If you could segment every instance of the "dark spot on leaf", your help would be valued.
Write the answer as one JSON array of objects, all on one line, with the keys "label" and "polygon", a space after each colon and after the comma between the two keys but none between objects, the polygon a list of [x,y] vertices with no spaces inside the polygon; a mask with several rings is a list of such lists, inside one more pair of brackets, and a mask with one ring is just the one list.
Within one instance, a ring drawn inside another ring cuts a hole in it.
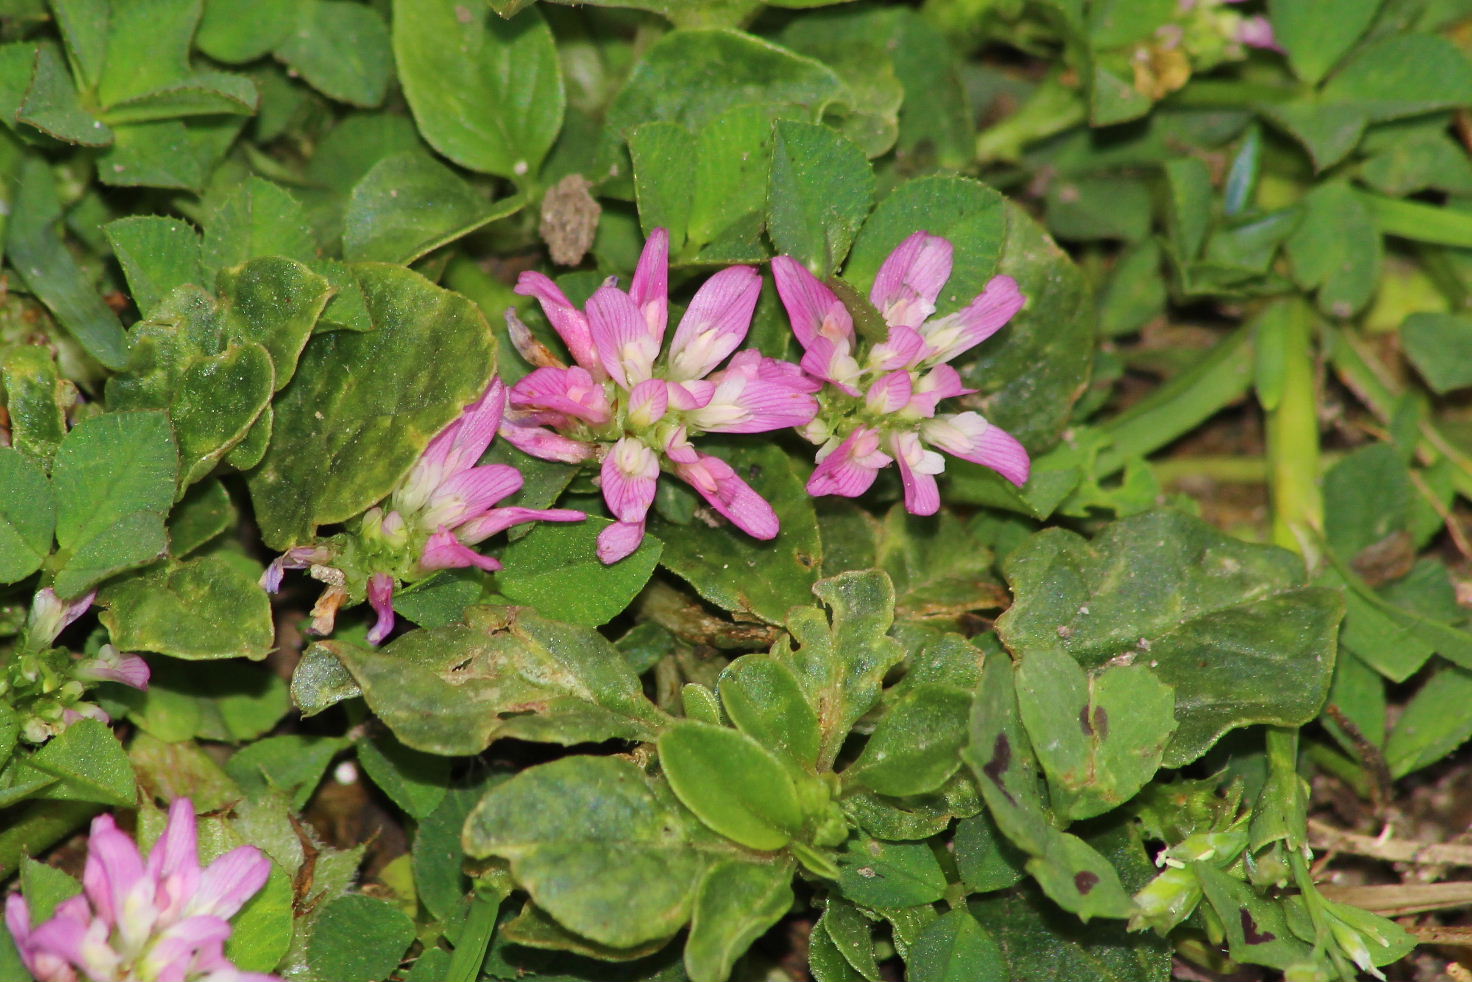
[{"label": "dark spot on leaf", "polygon": [[1093,729],[1097,734],[1101,741],[1107,739],[1108,735],[1109,724],[1107,711],[1101,706],[1095,706],[1093,714]]},{"label": "dark spot on leaf", "polygon": [[1277,937],[1273,933],[1259,930],[1255,921],[1246,907],[1240,909],[1241,925],[1245,943],[1250,945],[1263,944],[1273,941]]},{"label": "dark spot on leaf", "polygon": [[1085,706],[1080,709],[1079,718],[1079,722],[1082,730],[1085,735],[1091,737],[1094,735],[1094,729],[1089,719],[1088,707]]},{"label": "dark spot on leaf", "polygon": [[811,569],[816,564],[813,556],[799,551],[795,556],[797,562],[805,568]]},{"label": "dark spot on leaf", "polygon": [[1100,878],[1097,874],[1089,871],[1080,871],[1074,875],[1074,883],[1077,890],[1081,895],[1087,895],[1094,887],[1099,882]]},{"label": "dark spot on leaf", "polygon": [[1002,792],[1012,804],[1016,805],[1016,800],[1004,785],[1002,778],[1010,764],[1011,753],[1010,742],[1005,733],[999,733],[995,740],[992,758],[988,763],[983,766],[983,772]]}]

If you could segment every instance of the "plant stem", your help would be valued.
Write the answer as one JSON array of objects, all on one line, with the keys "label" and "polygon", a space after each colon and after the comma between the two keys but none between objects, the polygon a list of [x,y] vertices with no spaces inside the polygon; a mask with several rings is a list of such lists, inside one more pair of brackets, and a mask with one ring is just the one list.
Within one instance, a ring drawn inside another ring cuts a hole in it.
[{"label": "plant stem", "polygon": [[1311,557],[1313,540],[1323,525],[1323,503],[1318,483],[1320,449],[1314,362],[1309,311],[1301,301],[1284,301],[1267,308],[1258,320],[1258,330],[1275,333],[1283,355],[1281,393],[1275,405],[1267,410],[1267,436],[1274,540],[1278,545]]}]

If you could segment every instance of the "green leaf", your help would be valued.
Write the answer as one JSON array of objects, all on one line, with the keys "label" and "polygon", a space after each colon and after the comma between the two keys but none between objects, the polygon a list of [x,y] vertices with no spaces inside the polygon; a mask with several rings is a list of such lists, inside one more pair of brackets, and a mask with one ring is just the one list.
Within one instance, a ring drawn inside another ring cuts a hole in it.
[{"label": "green leaf", "polygon": [[128,707],[128,718],[143,729],[164,741],[208,740],[237,743],[255,739],[270,731],[290,709],[285,681],[244,661],[221,662],[211,666],[207,673],[201,673],[184,662],[171,659],[154,659],[147,690],[114,690],[113,697]]},{"label": "green leaf", "polygon": [[510,737],[567,744],[612,739],[652,740],[668,719],[644,696],[638,680],[616,648],[594,631],[549,620],[524,609],[468,608],[466,626],[429,629],[407,633],[380,652],[343,642],[325,642],[319,645],[341,660],[358,682],[370,707],[408,747],[445,755],[476,755],[497,738]]},{"label": "green leaf", "polygon": [[967,909],[982,924],[1002,948],[1009,971],[998,977],[1027,979],[1089,980],[1093,982],[1168,982],[1172,977],[1171,945],[1148,934],[1127,933],[1119,921],[1095,921],[1085,924],[1051,903],[1034,888],[1027,886],[970,900]]},{"label": "green leaf", "polygon": [[1316,170],[1322,172],[1342,160],[1359,142],[1369,121],[1369,114],[1361,106],[1329,104],[1308,100],[1265,107],[1264,114],[1300,142],[1308,152]]},{"label": "green leaf", "polygon": [[971,893],[986,893],[1007,888],[1023,880],[1026,856],[1009,842],[1000,831],[991,815],[984,811],[977,815],[964,819],[957,824],[953,841],[956,865],[962,881]]},{"label": "green leaf", "polygon": [[176,119],[120,124],[115,127],[115,143],[99,156],[98,178],[105,184],[121,187],[162,187],[198,192],[202,189],[209,174],[226,152],[244,123],[244,117],[236,115],[201,116],[186,123]]},{"label": "green leaf", "polygon": [[293,939],[295,924],[294,907],[295,891],[292,878],[279,866],[274,865],[263,888],[249,899],[232,920],[232,933],[225,943],[224,956],[241,971],[268,972],[279,964],[287,953]]},{"label": "green leaf", "polygon": [[113,143],[113,131],[84,108],[74,83],[55,48],[47,43],[37,47],[30,85],[16,115],[17,120],[28,124],[59,141],[90,147],[102,147]]},{"label": "green leaf", "polygon": [[814,929],[827,934],[844,959],[866,982],[878,982],[882,979],[877,961],[872,927],[867,919],[854,904],[847,902],[841,897],[829,897],[827,908]]},{"label": "green leaf", "polygon": [[112,583],[99,594],[99,602],[106,608],[101,615],[114,643],[123,649],[151,651],[194,660],[245,657],[260,661],[273,649],[274,629],[269,599],[256,582],[260,569],[251,561],[209,554],[195,560],[171,562]]},{"label": "green leaf", "polygon": [[72,876],[57,868],[31,859],[27,857],[21,862],[19,872],[19,886],[27,902],[30,917],[27,927],[34,928],[52,919],[58,905],[82,892],[82,885]]},{"label": "green leaf", "polygon": [[1400,336],[1407,357],[1434,392],[1441,394],[1472,385],[1472,318],[1449,313],[1419,312],[1409,315],[1401,325]]},{"label": "green leaf", "polygon": [[596,626],[606,623],[624,610],[646,584],[659,558],[663,545],[654,535],[646,535],[635,554],[609,567],[596,558],[596,536],[612,522],[592,516],[581,523],[539,523],[526,535],[509,544],[500,554],[504,569],[495,576],[496,589],[512,602],[534,607],[540,614],[574,624]]},{"label": "green leaf", "polygon": [[1257,723],[1299,726],[1313,718],[1323,702],[1332,670],[1335,631],[1344,608],[1336,592],[1304,586],[1300,559],[1281,549],[1245,543],[1217,532],[1199,520],[1170,511],[1155,511],[1112,523],[1091,543],[1059,528],[1041,532],[1011,554],[1005,569],[1016,600],[997,623],[1001,638],[1024,659],[1040,648],[1060,646],[1089,671],[1123,657],[1147,664],[1161,681],[1175,689],[1177,730],[1164,755],[1165,766],[1180,766],[1202,755],[1227,729]]},{"label": "green leaf", "polygon": [[790,636],[778,639],[771,656],[790,669],[797,678],[810,705],[817,711],[823,738],[818,759],[820,767],[829,768],[856,721],[876,704],[884,676],[903,659],[904,651],[887,633],[892,623],[894,595],[890,580],[881,571],[849,572],[817,583],[812,590],[831,611],[831,617],[816,607],[795,608],[786,622]]},{"label": "green leaf", "polygon": [[270,401],[275,381],[274,367],[269,352],[259,344],[231,345],[219,355],[190,359],[178,366],[169,414],[178,438],[178,452],[182,469],[180,484],[185,487],[206,477],[227,453],[242,440]]},{"label": "green leaf", "polygon": [[795,257],[822,279],[833,274],[846,256],[857,231],[873,203],[874,176],[861,149],[825,125],[779,120],[775,125],[767,216],[768,231],[778,252]]},{"label": "green leaf", "polygon": [[304,0],[298,5],[296,26],[275,49],[275,55],[314,88],[335,100],[362,107],[376,107],[383,101],[392,71],[393,60],[388,29],[378,11],[370,6],[346,0]]},{"label": "green leaf", "polygon": [[1472,697],[1472,671],[1453,665],[1442,665],[1427,677],[1395,723],[1385,744],[1385,758],[1393,777],[1399,778],[1443,759],[1472,737],[1472,717],[1462,711]]},{"label": "green leaf", "polygon": [[949,40],[936,25],[917,11],[902,9],[895,11],[899,26],[892,51],[895,73],[904,88],[905,98],[899,109],[898,150],[901,158],[933,159],[943,168],[961,169],[970,165],[976,156],[976,127],[956,52]]},{"label": "green leaf", "polygon": [[276,256],[306,262],[316,255],[316,246],[308,229],[301,205],[290,193],[272,182],[256,177],[252,177],[207,203],[201,258],[204,269],[222,269],[238,266],[256,257]]},{"label": "green leaf", "polygon": [[107,31],[109,24],[110,3],[105,0],[58,0],[50,5],[65,43],[68,59],[83,88],[95,87],[101,75],[107,50]]},{"label": "green leaf", "polygon": [[651,122],[632,128],[627,137],[634,168],[634,183],[641,225],[646,235],[661,226],[669,231],[671,252],[680,255],[686,242],[691,210],[695,196],[687,191],[694,186],[697,157],[690,149],[692,133],[683,126],[672,122]]},{"label": "green leaf", "polygon": [[372,738],[361,740],[356,745],[358,761],[371,780],[412,817],[419,821],[434,812],[444,798],[450,777],[450,759],[423,753],[405,746],[390,734],[382,734]]},{"label": "green leaf", "polygon": [[415,926],[411,918],[389,902],[360,894],[348,894],[331,901],[315,918],[306,954],[307,963],[316,977],[352,982],[366,982],[386,978],[394,971],[415,934]]},{"label": "green leaf", "polygon": [[518,884],[562,926],[597,943],[623,948],[668,938],[690,918],[698,887],[712,861],[691,845],[687,820],[668,790],[649,780],[632,761],[623,758],[575,756],[527,769],[489,791],[465,824],[464,843],[470,856],[498,855],[508,859]]},{"label": "green leaf", "polygon": [[1091,818],[1122,804],[1148,783],[1159,768],[1163,752],[1176,727],[1173,692],[1143,665],[1112,666],[1088,675],[1071,656],[1058,649],[1040,646],[1029,650],[1017,672],[1017,696],[1022,719],[1049,780],[1051,806],[1065,820]]},{"label": "green leaf", "polygon": [[461,835],[468,816],[480,800],[488,784],[500,783],[504,775],[488,779],[484,776],[471,787],[453,787],[447,790],[438,807],[418,822],[412,845],[413,875],[417,897],[429,914],[442,922],[450,920],[462,911],[468,887],[468,878],[464,872],[465,852],[461,842]]},{"label": "green leaf", "polygon": [[37,570],[51,552],[55,512],[53,495],[42,466],[23,453],[11,448],[0,448],[0,582],[10,583],[24,578]]},{"label": "green leaf", "polygon": [[882,794],[898,797],[926,794],[939,788],[962,765],[958,753],[965,740],[971,697],[968,691],[952,686],[928,682],[910,688],[894,703],[880,720],[859,756],[843,773],[845,782],[852,781]]},{"label": "green leaf", "polygon": [[12,201],[10,218],[5,227],[5,252],[9,262],[29,290],[50,309],[60,323],[90,355],[107,368],[122,369],[127,359],[127,340],[116,314],[108,307],[62,241],[59,232],[63,214],[51,172],[43,158],[30,157],[22,169],[19,188]]},{"label": "green leaf", "polygon": [[1289,62],[1300,79],[1311,84],[1317,84],[1349,50],[1370,25],[1383,0],[1349,0],[1331,5],[1326,5],[1310,0],[1270,0],[1268,7],[1275,40],[1287,50]]},{"label": "green leaf", "polygon": [[666,727],[658,742],[661,764],[674,792],[710,829],[753,849],[768,851],[783,848],[802,827],[803,814],[791,776],[775,756],[750,737],[738,731],[684,719]]},{"label": "green leaf", "polygon": [[1415,495],[1412,474],[1395,449],[1389,443],[1374,443],[1349,453],[1332,467],[1324,479],[1325,537],[1329,545],[1340,557],[1352,562],[1365,550],[1380,544],[1397,533],[1407,536],[1411,522],[1411,510]]},{"label": "green leaf", "polygon": [[214,60],[231,64],[241,64],[255,60],[269,53],[284,40],[297,23],[298,0],[206,0],[195,40],[200,50]]},{"label": "green leaf", "polygon": [[56,357],[47,347],[39,345],[19,345],[0,350],[0,379],[10,420],[11,445],[49,467],[67,431],[66,412],[77,399],[73,381],[63,377]]},{"label": "green leaf", "polygon": [[552,36],[537,10],[526,10],[508,22],[484,8],[474,10],[451,0],[395,0],[393,23],[393,47],[401,83],[422,135],[438,152],[468,169],[517,180],[537,171],[561,128],[565,103],[562,76]]},{"label": "green leaf", "polygon": [[1382,253],[1380,232],[1366,206],[1346,183],[1336,182],[1318,186],[1305,197],[1306,215],[1284,245],[1294,265],[1295,280],[1306,289],[1318,288],[1318,308],[1336,317],[1348,317],[1368,303],[1378,279]]},{"label": "green leaf", "polygon": [[284,549],[309,539],[318,525],[344,521],[385,496],[405,474],[433,436],[482,394],[491,369],[490,337],[484,320],[469,300],[440,289],[406,268],[362,263],[352,268],[364,293],[375,330],[367,333],[335,332],[312,337],[300,360],[297,374],[275,401],[272,439],[263,461],[247,478],[263,538],[270,548]]},{"label": "green leaf", "polygon": [[773,139],[771,114],[765,106],[739,106],[713,118],[695,132],[693,185],[686,190],[690,197],[687,234],[690,244],[699,248],[701,258],[731,261],[759,261],[768,255],[759,238],[766,212]]},{"label": "green leaf", "polygon": [[1465,54],[1447,38],[1421,34],[1393,34],[1366,45],[1344,64],[1323,88],[1324,102],[1350,104],[1364,112],[1375,122],[1472,104],[1472,65]]},{"label": "green leaf", "polygon": [[1192,156],[1166,162],[1163,169],[1168,193],[1166,213],[1167,229],[1179,255],[1192,260],[1200,254],[1210,224],[1213,190],[1208,167],[1205,162]]},{"label": "green leaf", "polygon": [[751,654],[735,659],[720,675],[718,689],[721,703],[732,723],[764,748],[809,771],[816,771],[821,741],[818,716],[794,674],[787,666],[767,655]]},{"label": "green leaf", "polygon": [[789,106],[811,122],[818,122],[825,109],[848,94],[846,85],[824,64],[740,31],[721,29],[688,29],[668,32],[648,50],[612,103],[606,119],[609,134],[618,141],[632,127],[652,121],[671,121],[696,130],[727,110],[757,102],[773,110]]},{"label": "green leaf", "polygon": [[60,734],[24,760],[22,779],[26,769],[56,779],[54,783],[35,793],[35,797],[52,800],[94,802],[113,807],[132,808],[136,801],[136,790],[132,768],[119,741],[106,724],[92,719],[83,719],[70,725]]},{"label": "green leaf", "polygon": [[1309,961],[1310,947],[1294,936],[1288,924],[1283,904],[1258,893],[1246,882],[1216,868],[1207,862],[1195,862],[1190,865],[1201,884],[1206,898],[1224,929],[1232,957],[1282,969]]},{"label": "green leaf", "polygon": [[756,617],[769,623],[782,623],[791,606],[809,603],[821,555],[813,504],[788,455],[772,442],[750,441],[734,450],[714,449],[708,440],[705,447],[726,461],[773,505],[783,525],[775,541],[756,541],[724,522],[713,528],[700,519],[682,527],[652,514],[649,528],[664,542],[660,563],[692,585],[707,600],[723,608]]},{"label": "green leaf", "polygon": [[187,223],[167,217],[134,215],[121,218],[107,224],[103,230],[126,276],[132,299],[145,319],[174,288],[185,284],[206,285],[200,260],[201,244],[198,234]]},{"label": "green leaf", "polygon": [[791,886],[792,870],[790,863],[761,864],[732,860],[712,866],[700,883],[693,906],[690,931],[684,950],[684,965],[690,977],[722,982],[730,976],[733,965],[749,946],[792,908],[794,898]]},{"label": "green leaf", "polygon": [[946,890],[946,878],[929,844],[922,842],[887,842],[871,839],[854,839],[838,858],[839,870],[838,885],[843,897],[854,903],[869,907],[884,908],[907,907],[941,900]]},{"label": "green leaf", "polygon": [[354,187],[344,216],[343,255],[347,261],[371,260],[409,264],[430,252],[485,225],[519,211],[525,200],[519,197],[506,198],[492,206],[485,197],[450,170],[417,150],[383,157]]},{"label": "green leaf", "polygon": [[928,926],[912,948],[906,960],[907,978],[914,982],[943,982],[963,978],[1003,978],[1009,975],[999,944],[970,912],[964,909],[950,910]]},{"label": "green leaf", "polygon": [[1133,908],[1113,865],[1082,839],[1054,828],[1043,806],[1031,742],[1019,719],[1012,664],[1004,658],[988,658],[971,715],[969,744],[963,751],[963,759],[971,766],[988,808],[997,825],[1010,840],[1030,855],[1025,867],[1053,901],[1086,921],[1095,916],[1126,917]]},{"label": "green leaf", "polygon": [[53,585],[61,596],[76,596],[110,573],[146,562],[160,554],[166,545],[163,523],[172,501],[177,459],[174,438],[166,416],[159,412],[109,413],[80,422],[70,431],[57,453],[52,475],[57,510],[56,535],[61,548],[68,553]]},{"label": "green leaf", "polygon": [[349,743],[345,737],[308,736],[289,734],[268,737],[250,744],[231,757],[225,767],[227,774],[237,782],[248,797],[256,797],[273,790],[289,795],[294,809],[304,809],[331,762]]}]

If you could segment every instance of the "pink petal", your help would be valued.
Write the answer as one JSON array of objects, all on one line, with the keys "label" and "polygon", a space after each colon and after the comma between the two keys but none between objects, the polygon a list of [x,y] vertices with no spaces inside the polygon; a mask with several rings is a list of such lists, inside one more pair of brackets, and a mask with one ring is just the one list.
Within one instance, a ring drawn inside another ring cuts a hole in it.
[{"label": "pink petal", "polygon": [[816,378],[833,384],[849,394],[857,396],[859,391],[854,384],[863,372],[852,354],[850,341],[846,339],[836,339],[817,334],[805,349],[801,362],[801,369]]},{"label": "pink petal", "polygon": [[367,588],[368,602],[377,615],[375,624],[366,635],[369,644],[378,645],[386,638],[392,630],[395,622],[395,615],[392,604],[394,585],[393,577],[384,573],[375,573],[369,579]]},{"label": "pink petal", "polygon": [[89,850],[83,873],[83,884],[86,895],[99,916],[110,924],[118,924],[123,911],[125,899],[144,877],[144,864],[134,841],[119,830],[110,814],[102,814],[93,820],[90,831]]},{"label": "pink petal", "polygon": [[271,870],[271,861],[256,847],[247,845],[235,848],[214,860],[202,873],[198,890],[189,909],[190,915],[208,915],[228,919],[265,885]]},{"label": "pink petal", "polygon": [[681,382],[668,382],[667,387],[668,397],[671,405],[678,410],[685,411],[703,408],[711,401],[716,387],[712,381],[704,379],[694,379]]},{"label": "pink petal", "polygon": [[602,372],[592,338],[588,317],[576,308],[557,285],[545,275],[531,270],[520,273],[514,292],[537,299],[553,328],[562,339],[573,359],[584,368],[596,375]]},{"label": "pink petal", "polygon": [[112,681],[141,690],[147,689],[151,674],[148,664],[140,656],[130,653],[121,653],[111,643],[102,645],[97,656],[77,662],[73,669],[73,675],[78,678],[96,681]]},{"label": "pink petal", "polygon": [[828,453],[820,455],[819,462],[805,488],[813,496],[833,494],[846,497],[856,497],[867,491],[877,477],[878,470],[887,465],[891,458],[879,450],[879,432],[873,428],[859,427]]},{"label": "pink petal", "polygon": [[34,595],[29,618],[29,632],[33,642],[42,646],[48,646],[70,625],[89,609],[95,598],[95,590],[78,599],[68,602],[63,600],[49,587],[44,587]]},{"label": "pink petal", "polygon": [[612,287],[600,287],[589,300],[587,310],[594,343],[602,365],[610,377],[623,388],[628,389],[651,376],[653,363],[659,352],[660,339],[652,335],[642,314],[627,293]]},{"label": "pink petal", "polygon": [[890,450],[899,468],[904,494],[906,509],[912,514],[926,516],[934,514],[939,508],[940,503],[938,487],[934,475],[944,469],[944,463],[939,454],[926,450],[915,432],[893,434],[890,441]]},{"label": "pink petal", "polygon": [[549,410],[599,425],[609,421],[611,413],[603,383],[596,380],[582,367],[562,368],[537,368],[512,386],[509,398],[511,406],[518,410]]},{"label": "pink petal", "polygon": [[926,441],[937,448],[960,458],[989,467],[1017,486],[1023,486],[1030,476],[1030,458],[1025,448],[1011,434],[987,421],[974,411],[956,415],[938,417],[926,424],[923,431]]},{"label": "pink petal", "polygon": [[926,359],[936,362],[948,361],[984,341],[1006,324],[1024,306],[1025,300],[1015,280],[1004,274],[992,278],[981,293],[962,311],[927,323],[922,329],[927,343]]},{"label": "pink petal", "polygon": [[440,526],[427,540],[418,564],[425,570],[474,567],[493,572],[502,568],[502,564],[494,558],[480,554],[463,543],[458,534]]},{"label": "pink petal", "polygon": [[870,293],[870,299],[889,325],[917,328],[935,311],[935,301],[952,271],[952,245],[946,239],[920,231],[906,238],[886,259],[878,272]]},{"label": "pink petal", "polygon": [[622,437],[605,457],[601,470],[601,481],[603,497],[614,515],[622,522],[642,522],[654,499],[659,473],[658,456],[645,444],[636,438]]},{"label": "pink petal", "polygon": [[852,317],[837,296],[798,261],[788,256],[779,256],[772,260],[771,267],[778,292],[800,344],[806,349],[820,335],[853,341]]},{"label": "pink petal", "polygon": [[918,330],[902,325],[897,325],[890,328],[885,341],[875,346],[870,352],[866,362],[870,369],[882,371],[886,371],[913,366],[926,354],[926,339]]},{"label": "pink petal", "polygon": [[641,543],[645,533],[645,523],[641,520],[630,522],[617,521],[605,528],[599,535],[597,541],[597,555],[602,563],[610,565],[634,553]]},{"label": "pink petal", "polygon": [[688,483],[717,511],[746,533],[757,539],[768,540],[776,537],[780,529],[779,519],[771,505],[742,480],[726,462],[710,455],[698,454],[695,463],[676,463],[675,473]]},{"label": "pink petal", "polygon": [[657,227],[650,234],[641,253],[628,293],[643,317],[657,348],[663,341],[667,323],[668,309],[667,295],[669,234],[667,229]]},{"label": "pink petal", "polygon": [[157,979],[184,979],[193,977],[196,960],[202,948],[222,947],[232,932],[231,925],[223,917],[202,915],[187,918],[170,925],[156,936],[144,957],[137,962],[138,978]]},{"label": "pink petal", "polygon": [[717,272],[700,287],[679,324],[669,352],[670,379],[678,380],[703,378],[738,347],[747,335],[761,287],[761,277],[752,267],[734,266]]},{"label": "pink petal", "polygon": [[909,411],[916,415],[927,418],[933,416],[938,402],[944,399],[973,393],[978,391],[964,387],[958,372],[951,365],[941,364],[922,375],[915,381],[913,394],[908,406]]},{"label": "pink petal", "polygon": [[89,918],[84,899],[75,896],[57,907],[56,916],[33,929],[24,952],[28,966],[39,981],[78,979],[76,968],[89,978],[114,978],[121,959],[108,943],[108,924],[100,918]]},{"label": "pink petal", "polygon": [[[473,545],[510,527],[532,521],[575,522],[586,520],[585,512],[571,509],[538,509],[519,507],[493,509],[461,526],[455,531],[454,538],[467,545]],[[495,560],[485,560],[494,564]]]},{"label": "pink petal", "polygon": [[7,896],[5,906],[5,921],[10,934],[19,949],[24,952],[27,946],[27,940],[31,932],[31,922],[29,906],[26,900],[19,892]]},{"label": "pink petal", "polygon": [[519,450],[540,459],[576,464],[584,462],[593,456],[597,448],[594,444],[568,438],[540,427],[520,425],[506,420],[500,429],[500,435]]},{"label": "pink petal", "polygon": [[805,425],[813,419],[820,407],[812,394],[817,384],[802,373],[798,366],[764,357],[755,349],[747,349],[736,356],[729,367],[712,378],[717,384],[715,393],[706,406],[688,417],[694,426],[706,432],[752,433]]},{"label": "pink petal", "polygon": [[629,425],[640,428],[649,426],[664,417],[670,402],[670,386],[665,380],[650,378],[638,383],[630,392],[627,401],[627,418]]},{"label": "pink petal", "polygon": [[1238,28],[1236,39],[1247,46],[1274,51],[1281,54],[1286,53],[1285,49],[1276,41],[1275,32],[1268,18],[1262,15],[1244,17]]},{"label": "pink petal", "polygon": [[172,913],[177,913],[185,901],[195,896],[200,884],[201,873],[198,859],[196,819],[192,802],[186,797],[180,797],[171,804],[164,833],[155,844],[146,861],[147,873],[167,891],[169,903],[163,905]]},{"label": "pink petal", "polygon": [[478,462],[495,436],[502,419],[506,398],[506,388],[498,376],[492,378],[483,395],[475,402],[465,408],[460,416],[436,436],[427,447],[421,459],[423,465],[446,474],[451,474],[467,468]]},{"label": "pink petal", "polygon": [[904,407],[910,402],[912,393],[912,381],[909,371],[895,371],[882,376],[871,385],[865,395],[865,406],[870,412],[884,414],[893,413]]},{"label": "pink petal", "polygon": [[442,483],[430,498],[418,520],[422,528],[432,528],[442,525],[453,528],[493,507],[499,501],[520,490],[524,481],[520,471],[508,465],[494,464],[480,466],[455,474]]}]

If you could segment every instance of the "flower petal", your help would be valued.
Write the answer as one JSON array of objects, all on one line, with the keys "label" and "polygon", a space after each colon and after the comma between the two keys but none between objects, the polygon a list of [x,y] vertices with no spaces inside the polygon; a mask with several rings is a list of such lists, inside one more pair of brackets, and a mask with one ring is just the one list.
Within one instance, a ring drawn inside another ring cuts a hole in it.
[{"label": "flower petal", "polygon": [[523,425],[505,420],[500,429],[500,435],[515,447],[528,455],[542,459],[576,464],[585,462],[595,454],[597,448],[594,444],[569,438],[540,427]]},{"label": "flower petal", "polygon": [[646,241],[630,285],[629,295],[643,317],[657,348],[662,344],[666,329],[668,313],[668,262],[669,234],[666,228],[655,228]]},{"label": "flower petal", "polygon": [[695,463],[676,463],[675,472],[701,495],[709,505],[743,531],[755,538],[765,540],[774,539],[780,530],[780,522],[772,506],[739,477],[728,463],[718,458],[697,452]]},{"label": "flower petal", "polygon": [[798,366],[762,356],[756,349],[748,349],[736,355],[729,367],[711,378],[716,384],[715,392],[705,407],[688,415],[693,427],[708,432],[753,433],[806,425],[815,417],[819,407],[813,395],[818,383],[804,375]]},{"label": "flower petal", "polygon": [[235,848],[214,860],[202,873],[199,888],[190,909],[191,915],[209,915],[229,919],[265,885],[271,870],[271,860],[256,847],[247,845]]},{"label": "flower petal", "polygon": [[393,577],[385,573],[374,573],[369,579],[367,588],[368,602],[377,615],[375,624],[368,632],[367,639],[370,644],[377,645],[383,642],[392,630],[395,622],[395,615],[392,603],[394,588]]},{"label": "flower petal", "polygon": [[612,415],[603,383],[596,380],[582,367],[554,368],[537,368],[515,383],[509,394],[510,406],[519,411],[548,410],[598,425],[608,422]]},{"label": "flower petal", "polygon": [[143,860],[133,840],[118,829],[111,814],[102,814],[93,820],[90,831],[89,850],[83,873],[83,887],[94,911],[109,924],[120,924],[126,899],[144,877]]},{"label": "flower petal", "polygon": [[800,344],[807,349],[819,335],[853,341],[853,330],[852,318],[847,309],[833,292],[797,260],[789,256],[777,256],[772,260],[771,267],[777,289]]},{"label": "flower petal", "polygon": [[636,438],[622,437],[613,447],[604,459],[601,471],[601,481],[603,497],[616,518],[624,522],[642,522],[654,499],[659,473],[658,456],[645,444]]},{"label": "flower petal", "polygon": [[196,895],[200,881],[195,810],[189,797],[179,797],[171,804],[164,832],[154,845],[146,861],[147,874],[162,886],[168,881],[167,887],[170,902],[167,906],[177,912],[186,900]]},{"label": "flower petal", "polygon": [[931,515],[938,511],[940,503],[939,493],[935,475],[944,469],[944,461],[939,454],[925,449],[917,434],[913,432],[904,432],[891,435],[890,448],[900,472],[906,508],[911,514],[923,516]]},{"label": "flower petal", "polygon": [[990,423],[977,413],[967,412],[955,415],[941,416],[926,423],[923,429],[925,440],[933,446],[954,456],[991,468],[1015,485],[1023,486],[1030,476],[1030,458],[1025,448],[1010,433]]},{"label": "flower petal", "polygon": [[859,427],[827,453],[820,451],[819,462],[805,488],[813,496],[833,494],[846,497],[856,497],[867,491],[877,477],[878,470],[887,465],[891,458],[879,450],[879,432],[873,428]]},{"label": "flower petal", "polygon": [[602,563],[610,565],[630,555],[637,550],[645,534],[645,524],[642,520],[630,522],[617,521],[605,528],[599,535],[597,541],[597,555]]},{"label": "flower petal", "polygon": [[659,352],[660,339],[652,335],[642,314],[628,294],[616,288],[604,286],[598,289],[588,301],[587,310],[594,343],[604,370],[621,388],[630,389],[639,382],[651,377],[653,363]]},{"label": "flower petal", "polygon": [[[467,545],[473,545],[510,527],[532,521],[575,522],[586,520],[586,513],[572,509],[538,509],[519,507],[504,507],[490,510],[456,529],[454,538]],[[487,562],[494,563],[496,561],[483,556]]]},{"label": "flower petal", "polygon": [[935,301],[952,271],[952,245],[948,240],[919,230],[907,238],[887,257],[877,274],[869,297],[888,325],[917,328],[935,311]]},{"label": "flower petal", "polygon": [[761,287],[761,279],[756,270],[746,266],[733,266],[717,272],[700,287],[680,322],[668,353],[669,377],[675,381],[703,378],[738,347],[747,336]]},{"label": "flower petal", "polygon": [[1024,306],[1025,300],[1015,280],[1003,274],[992,278],[981,293],[964,310],[929,322],[921,328],[926,340],[926,359],[933,363],[948,361],[984,341],[1006,324]]},{"label": "flower petal", "polygon": [[513,466],[490,463],[451,476],[437,488],[418,517],[421,528],[434,528],[442,525],[453,528],[486,511],[498,502],[521,489],[523,482],[522,473]]},{"label": "flower petal", "polygon": [[461,541],[458,533],[441,527],[429,537],[421,554],[419,564],[424,570],[475,567],[492,573],[502,568],[502,564],[494,558],[480,554]]},{"label": "flower petal", "polygon": [[574,361],[593,374],[598,376],[602,372],[587,316],[576,308],[557,285],[545,275],[534,271],[525,271],[520,274],[514,292],[537,299],[553,328],[562,339]]}]

